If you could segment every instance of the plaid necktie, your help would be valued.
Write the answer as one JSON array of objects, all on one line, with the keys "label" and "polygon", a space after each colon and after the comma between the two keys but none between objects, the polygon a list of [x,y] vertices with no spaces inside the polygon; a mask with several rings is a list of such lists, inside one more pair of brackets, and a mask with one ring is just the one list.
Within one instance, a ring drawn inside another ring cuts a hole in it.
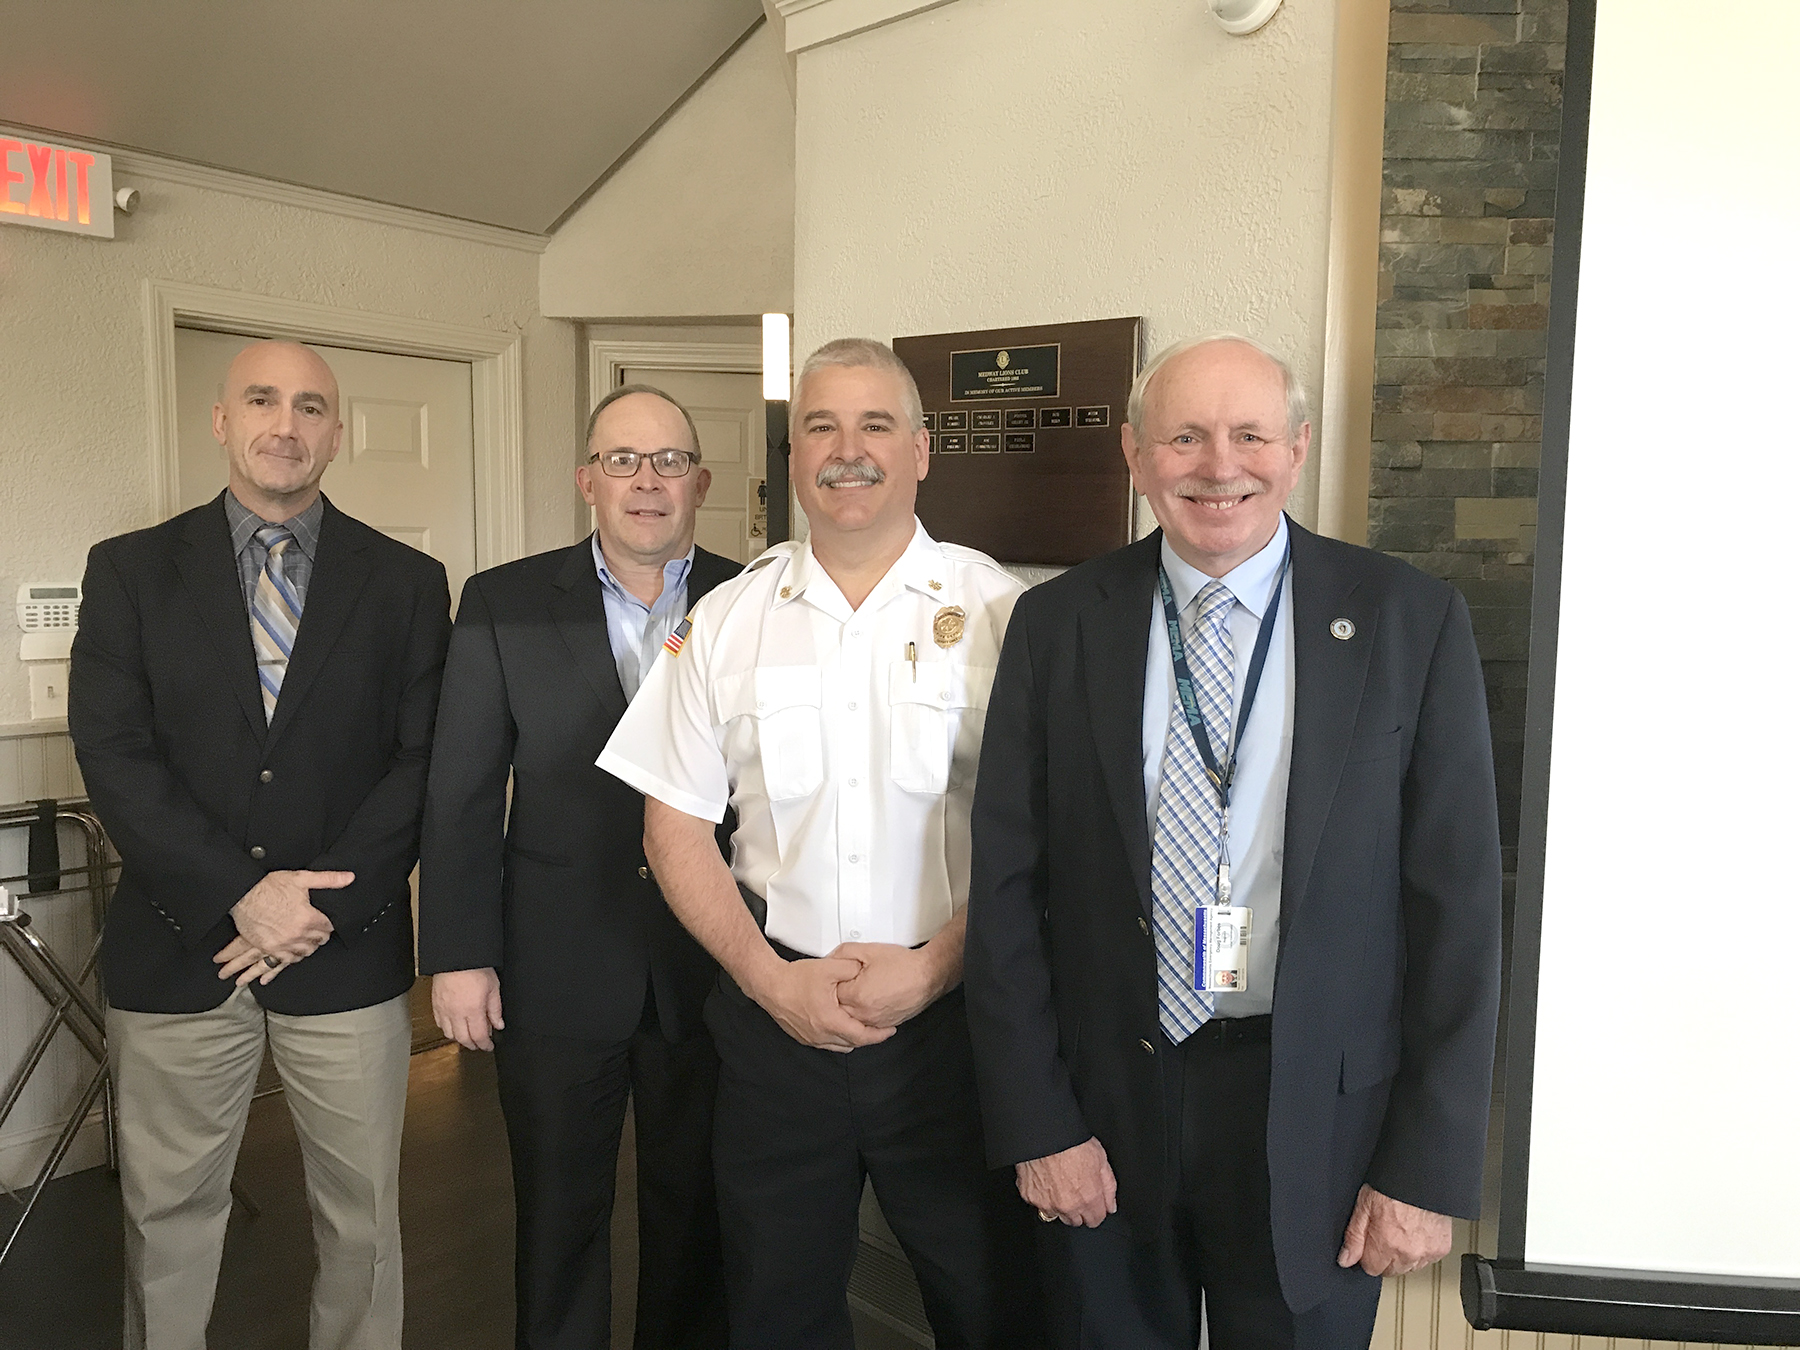
[{"label": "plaid necktie", "polygon": [[284,574],[283,559],[295,536],[282,526],[266,525],[256,531],[255,537],[268,553],[256,582],[251,607],[252,629],[259,681],[266,719],[272,721],[300,621],[302,602]]},{"label": "plaid necktie", "polygon": [[[1221,850],[1219,803],[1178,698],[1174,704],[1165,741],[1151,870],[1155,949],[1159,984],[1159,1022],[1169,1039],[1178,1045],[1214,1015],[1213,997],[1193,989],[1196,907],[1214,902]],[[1235,671],[1231,636],[1226,622],[1236,598],[1221,582],[1211,581],[1201,590],[1192,607],[1193,617],[1183,622],[1183,639],[1206,732],[1220,757],[1229,740]]]}]

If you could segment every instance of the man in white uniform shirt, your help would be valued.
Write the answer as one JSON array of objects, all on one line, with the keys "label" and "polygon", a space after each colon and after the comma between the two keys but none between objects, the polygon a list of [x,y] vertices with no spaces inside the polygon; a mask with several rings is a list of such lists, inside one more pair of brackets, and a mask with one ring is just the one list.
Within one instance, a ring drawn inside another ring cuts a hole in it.
[{"label": "man in white uniform shirt", "polygon": [[[857,1247],[858,1207],[865,1176],[912,1261],[939,1346],[1032,1346],[1039,1337],[1030,1211],[984,1163],[961,986],[971,800],[989,689],[1019,583],[982,553],[932,540],[912,514],[929,455],[917,390],[906,367],[881,343],[850,339],[824,345],[804,364],[795,401],[793,479],[812,530],[807,542],[782,544],[706,597],[674,635],[598,763],[646,794],[645,852],[671,908],[724,968],[706,1013],[722,1060],[714,1145],[733,1347],[852,1347],[846,1289]],[[729,806],[738,816],[729,870],[712,837]]]}]

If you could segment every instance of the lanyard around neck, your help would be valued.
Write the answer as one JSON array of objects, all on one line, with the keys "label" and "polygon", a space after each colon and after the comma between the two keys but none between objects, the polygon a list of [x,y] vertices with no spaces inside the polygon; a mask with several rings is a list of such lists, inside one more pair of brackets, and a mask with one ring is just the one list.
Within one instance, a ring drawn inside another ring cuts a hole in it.
[{"label": "lanyard around neck", "polygon": [[1222,757],[1214,751],[1201,713],[1182,635],[1173,590],[1165,568],[1159,563],[1159,584],[1179,700],[1188,725],[1209,777],[1219,794],[1221,808],[1228,808],[1239,743],[1254,705],[1277,618],[1283,586],[1291,561],[1291,543],[1284,556],[1259,628],[1246,675],[1245,688]]}]

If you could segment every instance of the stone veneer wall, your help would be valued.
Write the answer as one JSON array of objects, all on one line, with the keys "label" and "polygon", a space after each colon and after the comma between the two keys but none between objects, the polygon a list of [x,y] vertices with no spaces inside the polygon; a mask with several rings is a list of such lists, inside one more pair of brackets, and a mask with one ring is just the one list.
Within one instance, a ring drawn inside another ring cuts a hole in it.
[{"label": "stone veneer wall", "polygon": [[1394,0],[1391,11],[1384,155],[1369,544],[1454,582],[1470,604],[1487,682],[1508,874],[1516,857],[1548,300],[1560,129],[1567,0]]}]

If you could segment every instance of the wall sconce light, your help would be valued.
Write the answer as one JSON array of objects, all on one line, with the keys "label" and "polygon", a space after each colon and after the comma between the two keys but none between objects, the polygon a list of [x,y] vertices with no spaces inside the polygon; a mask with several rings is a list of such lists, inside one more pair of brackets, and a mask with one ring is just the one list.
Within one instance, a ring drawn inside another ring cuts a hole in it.
[{"label": "wall sconce light", "polygon": [[765,483],[767,514],[767,547],[788,540],[791,532],[789,469],[789,398],[791,383],[791,320],[785,313],[763,314],[762,378],[765,403],[767,448]]},{"label": "wall sconce light", "polygon": [[1281,0],[1207,0],[1208,7],[1215,19],[1226,32],[1233,35],[1244,35],[1255,31],[1266,24],[1280,7]]}]

